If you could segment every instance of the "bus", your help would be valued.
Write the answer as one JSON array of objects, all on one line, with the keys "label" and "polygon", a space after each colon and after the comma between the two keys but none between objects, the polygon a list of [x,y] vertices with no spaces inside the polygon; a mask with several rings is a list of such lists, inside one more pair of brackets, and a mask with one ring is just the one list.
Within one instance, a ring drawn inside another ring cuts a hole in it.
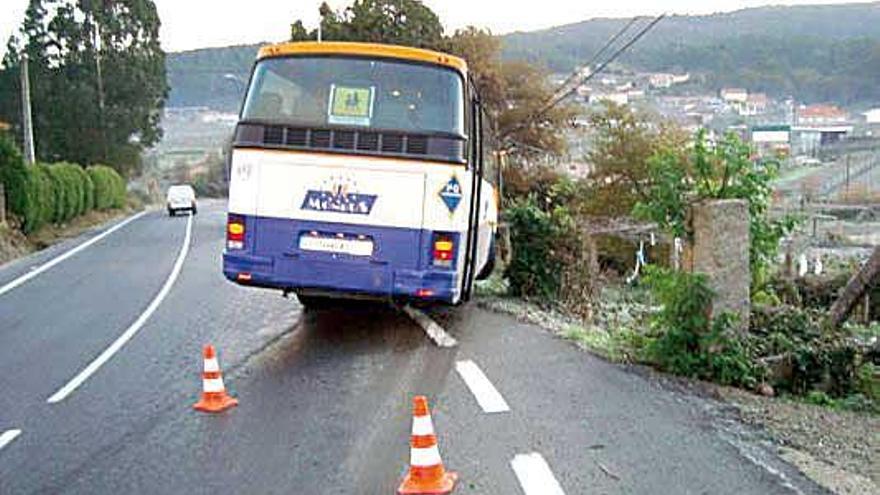
[{"label": "bus", "polygon": [[475,279],[487,277],[494,267],[498,208],[488,141],[484,139],[484,113],[465,60],[448,54],[417,48],[380,44],[344,42],[291,42],[264,46],[258,52],[234,134],[229,165],[229,194],[223,269],[226,278],[238,284],[295,293],[305,307],[325,304],[329,298],[362,298],[458,305],[471,297]]}]

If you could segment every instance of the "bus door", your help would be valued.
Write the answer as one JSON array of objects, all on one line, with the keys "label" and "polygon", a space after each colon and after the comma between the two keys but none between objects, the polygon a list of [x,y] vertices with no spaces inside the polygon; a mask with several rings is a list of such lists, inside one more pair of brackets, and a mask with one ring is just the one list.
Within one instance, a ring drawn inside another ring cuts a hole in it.
[{"label": "bus door", "polygon": [[477,269],[480,220],[483,165],[483,146],[482,109],[475,90],[471,86],[471,91],[474,96],[471,101],[471,114],[469,148],[470,157],[469,162],[471,184],[466,245],[465,260],[462,277],[462,301],[470,300],[473,289],[473,284]]}]

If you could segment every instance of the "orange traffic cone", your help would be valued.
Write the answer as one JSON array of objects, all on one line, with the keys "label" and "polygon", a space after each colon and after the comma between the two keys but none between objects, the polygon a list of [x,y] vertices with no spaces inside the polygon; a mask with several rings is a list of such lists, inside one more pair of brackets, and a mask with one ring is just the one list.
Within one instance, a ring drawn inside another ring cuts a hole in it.
[{"label": "orange traffic cone", "polygon": [[457,473],[445,471],[439,452],[426,397],[417,395],[413,400],[413,420],[411,440],[411,458],[409,471],[398,489],[398,494],[402,495],[435,494],[447,494],[451,492],[458,478]]},{"label": "orange traffic cone", "polygon": [[204,412],[219,413],[238,404],[237,399],[230,397],[226,392],[214,347],[211,345],[205,345],[203,351],[204,364],[203,375],[203,392],[201,398],[192,408]]}]

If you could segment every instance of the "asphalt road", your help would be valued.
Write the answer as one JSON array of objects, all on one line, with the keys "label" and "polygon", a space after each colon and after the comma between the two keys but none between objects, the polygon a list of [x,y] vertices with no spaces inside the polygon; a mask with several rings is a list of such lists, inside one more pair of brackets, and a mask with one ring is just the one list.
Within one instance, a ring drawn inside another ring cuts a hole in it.
[{"label": "asphalt road", "polygon": [[[221,258],[225,216],[222,203],[203,204],[198,216],[169,218],[160,212],[149,212],[0,296],[0,493],[167,494],[184,493],[393,494],[409,458],[410,400],[415,393],[429,396],[445,465],[461,476],[455,494],[754,494],[825,493],[776,457],[762,435],[737,423],[725,406],[655,377],[604,362],[535,327],[471,306],[431,310],[431,315],[459,344],[451,348],[438,348],[410,317],[392,308],[361,304],[339,309],[304,313],[295,301],[273,292],[234,286],[221,277]],[[240,400],[240,406],[217,416],[191,410],[200,392],[201,346],[209,341],[218,348],[227,388]],[[0,288],[106,230],[110,225],[0,268]],[[473,392],[456,368],[471,360],[484,374],[509,410],[487,414],[481,406],[487,392]],[[101,363],[57,401],[47,402],[97,359]],[[193,224],[188,252],[182,252],[190,220]],[[116,353],[100,358],[116,342]],[[530,482],[540,488],[524,492]]]}]

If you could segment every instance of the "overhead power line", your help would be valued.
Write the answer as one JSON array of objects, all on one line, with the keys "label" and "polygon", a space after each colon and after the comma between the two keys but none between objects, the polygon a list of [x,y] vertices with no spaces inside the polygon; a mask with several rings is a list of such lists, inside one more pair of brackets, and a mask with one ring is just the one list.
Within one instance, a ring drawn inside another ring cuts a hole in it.
[{"label": "overhead power line", "polygon": [[[642,18],[639,16],[634,17],[603,44],[603,46],[581,67],[591,68],[596,60],[603,55],[608,48],[612,45],[635,24],[635,22]],[[566,88],[571,82],[581,74],[580,69],[576,69],[561,83],[554,94],[555,95]]]},{"label": "overhead power line", "polygon": [[538,119],[544,115],[550,110],[576,91],[577,87],[587,82],[613,62],[628,49],[637,42],[660,22],[667,15],[664,13],[658,16],[646,25],[643,28],[596,68],[596,70],[591,70],[590,73],[583,77],[571,88],[551,100],[534,114],[528,118],[521,121],[507,132],[512,132],[520,129],[529,124],[529,122]]}]

